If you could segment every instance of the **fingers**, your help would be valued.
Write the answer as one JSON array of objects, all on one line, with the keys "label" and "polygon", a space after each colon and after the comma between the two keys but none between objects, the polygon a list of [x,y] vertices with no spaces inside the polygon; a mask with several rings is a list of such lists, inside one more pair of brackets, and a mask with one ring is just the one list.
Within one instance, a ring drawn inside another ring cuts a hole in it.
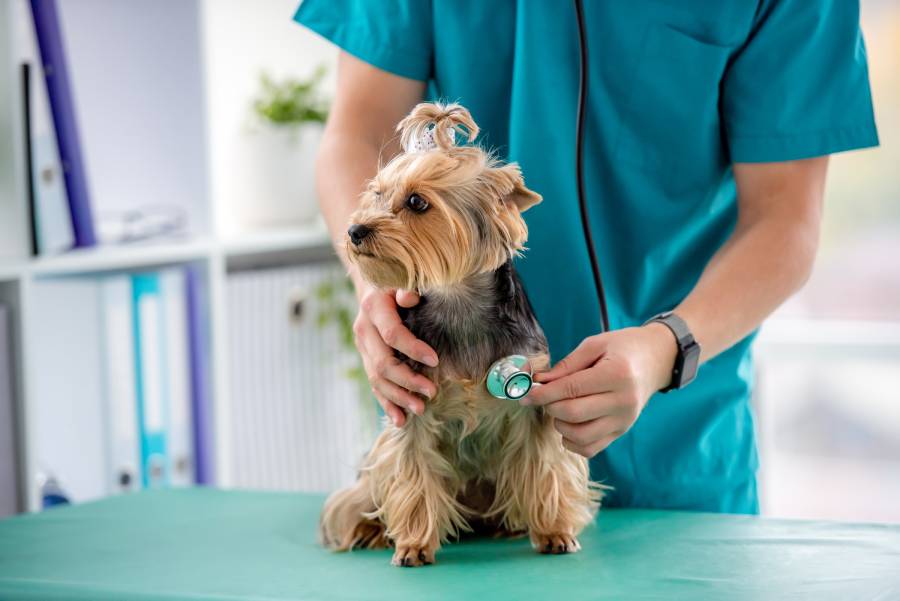
[{"label": "fingers", "polygon": [[425,406],[423,400],[410,390],[429,398],[433,397],[437,391],[433,382],[423,375],[415,372],[411,367],[395,356],[394,350],[385,343],[374,324],[369,320],[367,315],[361,313],[354,324],[354,332],[357,346],[363,358],[364,366],[374,394],[390,419],[398,426],[402,426],[406,420],[405,409],[420,415],[424,413]]},{"label": "fingers", "polygon": [[[399,387],[407,392],[415,392],[427,398],[432,398],[436,393],[436,387],[430,380],[412,370],[409,366],[392,356],[380,356],[372,361],[369,373],[373,378],[384,380]],[[406,404],[398,403],[404,406]]]},{"label": "fingers", "polygon": [[410,367],[402,363],[394,357],[389,347],[379,343],[377,336],[373,335],[363,341],[366,351],[363,355],[364,366],[374,393],[383,400],[421,415],[424,411],[424,401],[409,391],[415,390],[430,398],[436,393],[435,386],[432,382],[420,374],[416,374]]},{"label": "fingers", "polygon": [[422,341],[417,339],[403,324],[393,300],[389,296],[382,294],[370,294],[363,299],[362,306],[369,320],[377,330],[381,339],[390,347],[413,359],[431,367],[436,367],[438,363],[438,358],[434,350]]},{"label": "fingers", "polygon": [[549,370],[535,375],[536,381],[543,383],[552,381],[582,370],[594,364],[602,355],[605,348],[605,340],[602,334],[584,339],[578,347]]},{"label": "fingers", "polygon": [[611,443],[615,441],[618,436],[609,436],[588,445],[579,445],[567,439],[563,438],[563,444],[565,448],[572,452],[590,459],[608,447]]},{"label": "fingers", "polygon": [[563,437],[562,442],[565,448],[577,454],[590,458],[604,450],[613,442],[625,433],[617,424],[616,420],[605,417],[582,423],[571,423],[559,420],[554,420],[554,426]]},{"label": "fingers", "polygon": [[436,387],[433,382],[423,375],[415,372],[405,363],[396,357],[392,349],[383,342],[374,327],[375,326],[363,324],[357,331],[357,341],[366,358],[368,364],[366,370],[370,377],[382,378],[394,383],[410,391],[415,391],[429,398],[433,397],[436,393]]},{"label": "fingers", "polygon": [[403,388],[383,379],[374,378],[369,380],[373,390],[385,400],[400,408],[404,408],[418,415],[423,415],[425,408],[424,401]]},{"label": "fingers", "polygon": [[583,423],[609,416],[617,415],[621,413],[620,401],[615,393],[604,393],[579,398],[565,399],[546,405],[544,410],[547,414],[556,419],[571,423]]},{"label": "fingers", "polygon": [[387,400],[379,393],[373,389],[373,394],[383,409],[385,413],[395,426],[401,427],[405,424],[406,416],[403,410],[398,406]]},{"label": "fingers", "polygon": [[436,393],[436,387],[429,379],[422,375],[415,372],[406,364],[395,357],[391,356],[376,361],[374,367],[376,373],[386,380],[396,384],[409,391],[418,393],[429,399],[433,397]]},{"label": "fingers", "polygon": [[526,398],[521,400],[519,404],[541,406],[567,399],[573,399],[606,392],[614,390],[619,379],[608,363],[601,360],[597,365],[589,369],[583,369],[535,387],[531,390]]},{"label": "fingers", "polygon": [[607,438],[620,436],[623,432],[618,429],[616,420],[606,417],[580,423],[572,423],[560,420],[554,420],[554,426],[564,439],[578,447],[587,448],[596,443]]},{"label": "fingers", "polygon": [[401,307],[408,308],[416,306],[420,300],[420,296],[415,292],[401,289],[396,291],[395,298],[397,305]]}]

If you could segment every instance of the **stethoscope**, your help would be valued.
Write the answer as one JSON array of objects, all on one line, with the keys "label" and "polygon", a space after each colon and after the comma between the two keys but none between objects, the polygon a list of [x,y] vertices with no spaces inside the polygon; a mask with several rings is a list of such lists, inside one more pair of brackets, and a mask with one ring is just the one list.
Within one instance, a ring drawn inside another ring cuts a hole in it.
[{"label": "stethoscope", "polygon": [[520,355],[510,355],[502,358],[493,363],[488,372],[486,379],[486,386],[489,393],[496,398],[508,400],[519,400],[526,396],[535,384],[533,380],[533,369],[527,357]]},{"label": "stethoscope", "polygon": [[[599,264],[596,254],[587,209],[583,170],[583,132],[588,83],[588,53],[582,0],[574,0],[578,32],[580,60],[578,103],[576,118],[576,168],[577,192],[584,238],[591,265],[600,311],[600,322],[603,333],[610,330],[607,306]],[[486,380],[486,386],[490,394],[498,399],[518,400],[526,396],[534,385],[532,368],[527,358],[520,355],[512,355],[497,360],[489,369]]]}]

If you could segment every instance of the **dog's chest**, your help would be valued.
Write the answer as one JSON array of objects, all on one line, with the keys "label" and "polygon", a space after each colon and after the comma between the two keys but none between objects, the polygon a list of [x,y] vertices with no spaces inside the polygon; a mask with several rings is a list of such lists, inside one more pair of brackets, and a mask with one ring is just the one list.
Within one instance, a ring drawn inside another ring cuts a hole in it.
[{"label": "dog's chest", "polygon": [[[534,314],[524,289],[510,261],[495,272],[474,276],[450,292],[446,290],[426,294],[416,307],[400,310],[403,321],[416,337],[426,342],[437,352],[441,364],[440,371],[449,377],[472,382],[482,381],[493,362],[508,355],[519,354],[530,356],[547,353],[547,342]],[[413,368],[422,371],[424,367],[414,361],[409,361]]]},{"label": "dog's chest", "polygon": [[[409,312],[405,317],[405,323],[416,337],[424,341],[432,347],[438,355],[441,365],[440,369],[446,377],[463,382],[473,382],[483,378],[492,362],[503,355],[509,345],[498,341],[497,330],[486,320],[475,319],[470,315],[465,319],[457,315],[444,315],[432,305],[427,305]],[[475,395],[457,390],[456,393],[469,402],[474,402],[478,400]]]},{"label": "dog's chest", "polygon": [[443,422],[458,421],[464,426],[461,432],[463,436],[470,434],[481,425],[492,422],[496,416],[506,413],[503,400],[492,397],[487,390],[483,379],[477,380],[464,379],[453,374],[438,378],[438,393],[428,406],[435,416]]},{"label": "dog's chest", "polygon": [[441,439],[442,453],[456,468],[459,474],[465,478],[492,478],[494,464],[499,460],[512,421],[518,419],[528,419],[528,410],[511,401],[506,401],[492,397],[487,391],[483,382],[445,380],[440,383],[438,395],[428,405],[428,409],[441,425]]}]

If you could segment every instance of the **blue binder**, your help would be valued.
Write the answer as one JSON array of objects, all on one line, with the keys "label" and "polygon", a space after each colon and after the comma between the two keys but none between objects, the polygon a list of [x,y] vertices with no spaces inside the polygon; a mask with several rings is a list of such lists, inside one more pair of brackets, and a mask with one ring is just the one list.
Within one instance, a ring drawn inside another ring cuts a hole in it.
[{"label": "blue binder", "polygon": [[161,286],[159,275],[155,273],[133,274],[132,279],[135,355],[135,374],[138,423],[140,446],[142,484],[146,489],[167,486],[170,478],[167,453],[168,393],[165,351],[165,319]]},{"label": "blue binder", "polygon": [[197,484],[214,484],[212,416],[212,392],[209,374],[209,339],[207,311],[209,301],[200,268],[195,265],[186,268],[191,382],[194,454],[195,462],[195,478]]}]

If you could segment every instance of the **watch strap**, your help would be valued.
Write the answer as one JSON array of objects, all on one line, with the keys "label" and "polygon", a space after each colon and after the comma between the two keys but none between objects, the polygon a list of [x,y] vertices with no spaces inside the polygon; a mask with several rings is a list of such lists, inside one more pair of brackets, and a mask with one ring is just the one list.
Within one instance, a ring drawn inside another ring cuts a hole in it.
[{"label": "watch strap", "polygon": [[659,391],[663,393],[682,388],[695,379],[699,362],[700,346],[696,341],[687,323],[675,313],[668,311],[655,316],[648,320],[645,324],[657,322],[663,324],[671,331],[675,338],[678,352],[673,366],[671,382],[668,386]]},{"label": "watch strap", "polygon": [[694,338],[687,323],[681,318],[673,312],[669,311],[660,314],[651,318],[646,323],[650,323],[657,322],[667,326],[673,333],[679,346],[687,345],[693,342]]}]

